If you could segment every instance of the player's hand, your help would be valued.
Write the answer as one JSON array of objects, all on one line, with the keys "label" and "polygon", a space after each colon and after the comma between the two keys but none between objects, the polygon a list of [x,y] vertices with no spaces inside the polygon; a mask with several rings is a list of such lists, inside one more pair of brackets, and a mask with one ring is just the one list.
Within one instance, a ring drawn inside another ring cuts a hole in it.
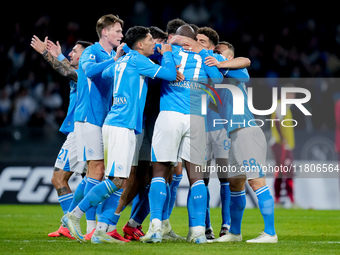
[{"label": "player's hand", "polygon": [[116,57],[115,55],[114,60],[117,61],[120,57],[124,55],[125,51],[124,53],[123,47],[125,44],[126,43],[122,43],[117,47],[116,52]]},{"label": "player's hand", "polygon": [[167,44],[161,43],[162,47],[160,50],[158,47],[158,52],[163,55],[165,51],[166,52],[172,52],[172,48],[171,44]]},{"label": "player's hand", "polygon": [[209,56],[205,58],[205,64],[208,66],[217,66],[217,68],[220,62],[215,58],[211,56]]},{"label": "player's hand", "polygon": [[35,35],[34,35],[31,40],[31,44],[30,44],[32,48],[36,50],[38,53],[43,54],[43,53],[46,49],[46,45],[47,39],[49,37],[45,37],[45,41],[43,42]]},{"label": "player's hand", "polygon": [[60,43],[59,45],[59,41],[56,42],[56,44],[49,40],[47,40],[47,49],[51,54],[52,56],[56,58],[62,53]]},{"label": "player's hand", "polygon": [[186,78],[185,77],[178,69],[181,65],[176,65],[176,71],[177,73],[176,80],[174,81],[178,82],[182,81]]}]

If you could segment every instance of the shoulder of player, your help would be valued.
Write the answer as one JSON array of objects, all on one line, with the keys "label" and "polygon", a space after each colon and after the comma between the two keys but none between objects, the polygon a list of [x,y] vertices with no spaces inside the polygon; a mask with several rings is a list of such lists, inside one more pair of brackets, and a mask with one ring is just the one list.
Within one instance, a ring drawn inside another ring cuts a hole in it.
[{"label": "shoulder of player", "polygon": [[80,61],[84,60],[84,58],[87,59],[95,59],[98,54],[99,54],[99,49],[94,45],[90,45],[92,46],[88,46],[83,52],[80,58]]},{"label": "shoulder of player", "polygon": [[219,61],[223,61],[227,60],[223,55],[216,53],[212,53],[213,58],[214,57]]},{"label": "shoulder of player", "polygon": [[136,63],[137,66],[141,66],[147,64],[147,63],[154,64],[154,62],[149,58],[137,52],[135,53],[137,54],[134,54],[133,58]]}]

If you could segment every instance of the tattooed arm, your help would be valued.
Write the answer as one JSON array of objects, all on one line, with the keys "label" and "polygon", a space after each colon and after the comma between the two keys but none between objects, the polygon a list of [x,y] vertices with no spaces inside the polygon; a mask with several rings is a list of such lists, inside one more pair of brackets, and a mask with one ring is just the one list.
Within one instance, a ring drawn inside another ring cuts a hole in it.
[{"label": "tattooed arm", "polygon": [[60,61],[54,57],[53,57],[51,53],[50,53],[46,50],[43,51],[42,55],[47,62],[51,65],[53,69],[63,76],[73,80],[73,81],[77,82],[77,75],[76,71],[74,71],[70,65],[69,61],[66,58],[62,61]]},{"label": "tattooed arm", "polygon": [[48,52],[46,47],[47,41],[47,37],[46,37],[44,42],[41,41],[38,37],[34,35],[31,42],[31,46],[39,53],[43,56],[46,61],[51,65],[53,69],[63,76],[68,78],[76,82],[77,82],[77,75],[76,71],[73,70],[69,62],[66,58],[62,61],[60,61],[56,58],[49,52]]}]

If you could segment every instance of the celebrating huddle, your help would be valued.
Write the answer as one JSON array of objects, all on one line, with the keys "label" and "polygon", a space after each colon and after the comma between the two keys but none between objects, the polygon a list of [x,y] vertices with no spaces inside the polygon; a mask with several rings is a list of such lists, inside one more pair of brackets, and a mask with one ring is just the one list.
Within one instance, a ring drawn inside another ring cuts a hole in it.
[{"label": "celebrating huddle", "polygon": [[[97,22],[96,30],[100,41],[94,44],[82,41],[77,42],[69,56],[70,62],[61,53],[59,43],[55,44],[46,37],[44,43],[34,36],[30,45],[38,52],[62,75],[70,79],[70,103],[67,116],[60,130],[68,136],[56,160],[52,182],[57,191],[59,201],[64,212],[59,230],[48,235],[55,236],[64,235],[82,242],[89,240],[93,243],[121,243],[133,240],[150,243],[160,242],[165,239],[178,240],[183,239],[172,230],[169,220],[176,198],[177,189],[182,178],[183,165],[187,173],[190,185],[187,201],[189,224],[187,241],[196,243],[242,241],[241,224],[246,203],[244,182],[248,181],[258,198],[259,207],[264,220],[265,230],[259,237],[246,241],[256,243],[274,243],[278,241],[274,226],[274,203],[261,168],[266,159],[266,141],[262,130],[255,125],[249,126],[249,119],[254,119],[247,105],[247,97],[244,83],[250,79],[246,68],[251,62],[246,58],[234,58],[234,48],[230,43],[220,42],[217,32],[208,27],[198,28],[179,19],[171,20],[167,26],[167,34],[156,27],[147,28],[140,26],[131,27],[124,36],[125,43],[121,43],[124,22],[115,15],[103,15]],[[220,237],[215,239],[209,217],[209,175],[204,174],[203,167],[214,163],[225,166],[231,165],[238,171],[217,173],[221,184],[222,218]],[[245,115],[233,115],[233,99],[230,91],[216,86],[225,82],[241,89],[245,99]],[[133,200],[129,222],[123,227],[124,237],[117,232],[116,226],[122,211]],[[73,173],[87,173],[73,194],[67,182]],[[213,119],[233,120],[236,125],[213,125]],[[80,219],[86,213],[87,226],[86,235],[81,234]],[[140,226],[150,212],[149,230],[145,235]],[[214,94],[220,99],[215,101]],[[202,105],[208,105],[204,111]]]}]

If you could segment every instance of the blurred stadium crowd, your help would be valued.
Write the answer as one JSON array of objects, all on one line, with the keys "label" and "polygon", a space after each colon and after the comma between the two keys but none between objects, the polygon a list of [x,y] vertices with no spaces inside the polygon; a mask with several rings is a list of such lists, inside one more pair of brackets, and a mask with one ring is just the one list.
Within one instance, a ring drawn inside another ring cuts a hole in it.
[{"label": "blurred stadium crowd", "polygon": [[[204,0],[188,2],[179,0],[157,2],[149,0],[139,1],[125,0],[124,4],[104,1],[85,0],[80,2],[76,1],[59,1],[56,6],[36,7],[33,2],[20,3],[20,8],[8,16],[0,18],[4,25],[0,42],[0,126],[46,126],[59,127],[67,111],[69,90],[68,81],[56,73],[41,56],[30,47],[30,40],[35,33],[42,41],[47,34],[50,40],[60,42],[64,55],[67,55],[77,40],[97,41],[95,30],[96,21],[101,15],[109,13],[118,14],[125,22],[124,31],[134,25],[157,26],[164,30],[168,21],[178,17],[190,23],[214,28],[220,34],[220,39],[231,42],[236,47],[236,56],[250,57],[251,65],[248,69],[251,77],[334,77],[338,77],[340,73],[340,22],[334,22],[332,16],[336,15],[336,8],[325,2],[316,4],[313,8],[300,1],[285,0],[256,2],[212,0]],[[319,120],[314,122],[314,129],[334,129],[334,93],[340,90],[333,85],[332,79],[326,79],[310,89],[313,96],[311,108],[320,108],[328,113],[312,114]],[[18,3],[8,3],[10,11]]]}]

